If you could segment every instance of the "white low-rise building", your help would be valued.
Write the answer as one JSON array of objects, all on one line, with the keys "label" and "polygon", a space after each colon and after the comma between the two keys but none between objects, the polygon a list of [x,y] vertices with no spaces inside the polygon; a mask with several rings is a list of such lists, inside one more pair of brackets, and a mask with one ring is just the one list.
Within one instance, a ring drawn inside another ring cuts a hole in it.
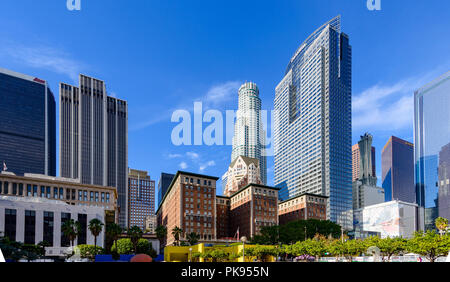
[{"label": "white low-rise building", "polygon": [[[46,256],[64,256],[65,250],[70,246],[70,242],[66,236],[61,232],[61,227],[64,222],[71,219],[80,222],[82,228],[81,235],[77,237],[74,243],[76,245],[87,244],[94,245],[94,237],[88,229],[89,222],[95,218],[105,223],[105,211],[103,207],[83,206],[70,205],[61,201],[42,198],[19,197],[7,196],[0,196],[0,233],[14,241],[21,242],[27,244],[38,244],[39,242],[46,241],[52,245],[46,248]],[[104,227],[97,239],[97,245],[103,248],[104,236]]]},{"label": "white low-rise building", "polygon": [[415,232],[424,229],[422,218],[425,210],[416,204],[399,201],[392,201],[375,205],[367,206],[362,209],[354,210],[354,223],[355,231],[362,232],[375,232],[381,234],[381,238],[396,237],[411,238]]}]

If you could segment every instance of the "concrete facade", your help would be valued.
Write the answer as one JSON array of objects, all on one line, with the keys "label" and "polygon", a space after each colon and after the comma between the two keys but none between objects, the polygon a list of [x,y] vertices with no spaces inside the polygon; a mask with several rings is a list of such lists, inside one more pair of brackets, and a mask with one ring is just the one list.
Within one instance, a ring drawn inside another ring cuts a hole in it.
[{"label": "concrete facade", "polygon": [[[61,217],[62,213],[70,214],[72,219],[76,221],[79,215],[86,215],[87,223],[92,219],[96,218],[105,223],[105,210],[101,207],[93,207],[69,205],[61,201],[37,198],[25,198],[10,196],[0,196],[0,232],[6,235],[9,233],[6,229],[6,220],[5,216],[10,210],[15,212],[15,238],[9,239],[19,242],[25,242],[25,230],[26,226],[25,221],[25,215],[26,211],[33,211],[35,214],[35,235],[34,245],[44,240],[44,212],[48,212],[53,213],[53,242],[52,246],[46,248],[46,255],[51,256],[64,256],[64,252],[68,246],[61,246],[62,233],[61,228]],[[86,244],[94,245],[94,237],[86,227]],[[97,245],[103,248],[104,236],[104,228],[102,232],[97,238]],[[78,245],[78,239],[75,239],[75,245]]]}]

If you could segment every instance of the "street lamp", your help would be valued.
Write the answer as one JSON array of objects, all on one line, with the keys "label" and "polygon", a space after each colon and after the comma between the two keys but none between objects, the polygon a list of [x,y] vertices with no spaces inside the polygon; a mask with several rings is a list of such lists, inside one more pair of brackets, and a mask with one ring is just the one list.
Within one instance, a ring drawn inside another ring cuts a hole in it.
[{"label": "street lamp", "polygon": [[241,236],[241,240],[243,243],[243,260],[245,263],[245,242],[247,241],[247,237],[243,236],[242,238]]},{"label": "street lamp", "polygon": [[189,262],[191,262],[192,258],[192,248],[189,248]]}]

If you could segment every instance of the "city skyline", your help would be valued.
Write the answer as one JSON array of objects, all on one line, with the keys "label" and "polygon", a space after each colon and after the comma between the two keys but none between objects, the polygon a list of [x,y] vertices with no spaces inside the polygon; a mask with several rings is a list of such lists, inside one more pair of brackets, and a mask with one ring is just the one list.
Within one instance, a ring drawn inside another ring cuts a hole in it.
[{"label": "city skyline", "polygon": [[[98,9],[105,9],[104,13],[117,14],[115,8],[89,3],[79,12],[68,12],[62,4],[60,13],[46,20],[39,18],[46,26],[57,19],[68,19],[59,27],[52,27],[48,32],[42,32],[39,39],[23,29],[29,28],[34,31],[30,21],[23,21],[17,27],[24,32],[13,35],[6,30],[2,31],[2,49],[1,56],[5,63],[4,67],[23,73],[32,74],[49,81],[51,90],[56,94],[58,82],[65,81],[74,83],[79,73],[87,73],[109,82],[111,94],[128,101],[131,107],[130,126],[129,166],[147,170],[155,179],[163,171],[174,173],[183,165],[188,170],[219,176],[226,170],[228,161],[221,161],[229,158],[230,147],[194,147],[178,148],[170,144],[170,131],[174,126],[170,121],[170,114],[160,108],[192,107],[192,101],[200,99],[219,109],[238,109],[234,94],[245,79],[255,81],[260,87],[263,109],[271,109],[275,86],[280,79],[279,69],[284,67],[286,59],[303,39],[319,25],[340,13],[345,17],[344,28],[358,47],[354,57],[355,69],[353,110],[354,114],[353,144],[364,131],[370,131],[374,136],[374,145],[377,149],[377,175],[381,175],[381,147],[392,134],[412,141],[412,124],[407,120],[394,121],[390,130],[380,130],[384,125],[382,120],[374,124],[361,117],[361,110],[371,102],[376,108],[377,117],[385,102],[371,96],[380,96],[399,105],[404,105],[418,84],[430,77],[436,77],[448,69],[448,63],[430,55],[437,52],[436,46],[428,46],[426,55],[411,43],[407,46],[413,49],[395,57],[391,54],[384,59],[379,59],[387,54],[386,48],[377,44],[376,38],[381,34],[399,43],[397,49],[413,42],[404,39],[412,34],[407,31],[398,32],[397,28],[390,30],[378,25],[382,20],[392,21],[399,16],[400,4],[384,3],[383,10],[377,13],[367,11],[366,5],[342,4],[330,4],[326,11],[318,8],[324,4],[308,3],[285,3],[275,10],[277,17],[291,8],[294,14],[305,14],[301,9],[307,9],[311,14],[301,20],[294,18],[278,21],[272,29],[264,24],[257,26],[249,20],[242,20],[241,31],[227,28],[219,21],[213,21],[214,27],[226,32],[226,38],[241,38],[245,43],[238,46],[227,45],[228,49],[219,49],[222,58],[214,63],[225,67],[225,71],[203,76],[201,80],[195,78],[204,74],[197,65],[190,69],[189,78],[198,82],[191,84],[182,79],[183,88],[169,86],[166,90],[170,99],[162,97],[161,105],[150,106],[148,101],[163,89],[160,83],[151,80],[152,88],[139,95],[132,83],[121,84],[120,76],[125,75],[123,81],[131,80],[123,71],[110,72],[111,65],[108,61],[122,45],[110,49],[87,47],[71,47],[59,39],[57,30],[65,29],[77,35],[82,29],[68,27],[83,26],[82,19],[91,19]],[[154,65],[143,66],[138,64],[133,69],[133,82],[155,73],[155,67],[167,72],[161,61],[151,56],[144,59],[147,63],[154,61]],[[416,66],[409,69],[397,68],[387,71],[379,77],[381,66],[387,62],[399,66],[414,51],[421,59],[407,64]],[[412,20],[419,11],[426,19],[431,15],[421,12],[435,10],[425,5],[419,4],[411,7],[410,16],[400,15],[404,22],[415,26]],[[173,74],[177,76],[188,71],[187,64],[193,60],[186,58],[178,66],[174,59],[181,60],[178,54],[172,60],[163,55],[164,64],[181,68]],[[44,9],[57,10],[61,7],[45,3],[35,4],[31,0],[17,6],[10,6],[11,11],[27,4],[37,10]],[[172,31],[182,23],[177,20],[172,26],[152,12],[155,26],[161,25]],[[201,19],[195,21],[190,17],[191,26],[208,18],[204,12],[214,3],[196,10]],[[207,64],[213,54],[206,52],[192,52],[194,58],[206,58],[199,65]],[[161,133],[152,139],[152,148],[148,148],[143,141],[150,135],[149,131]],[[268,159],[269,185],[273,184],[273,158]],[[258,17],[267,16],[269,8],[268,4],[261,4]],[[433,30],[429,37],[440,30],[434,24],[432,29],[426,24],[415,31]],[[184,46],[193,51],[192,46],[199,46],[186,37],[182,37]],[[121,35],[125,29],[138,26],[136,21],[116,29]],[[236,62],[228,56],[249,57],[249,63]],[[156,7],[152,4],[143,4],[143,11],[155,10],[169,7]],[[271,33],[277,29],[282,30],[289,25],[294,26],[276,37]],[[251,48],[250,41],[264,42],[258,50]],[[188,92],[192,93],[174,104],[172,99]],[[1,18],[10,25],[17,22],[8,15]],[[268,41],[260,39],[262,34],[266,34],[274,41],[266,47]],[[213,42],[205,48],[216,46],[222,39],[213,36]],[[160,45],[165,46],[171,41],[160,33],[162,40]],[[201,28],[202,35],[211,35],[211,28]],[[117,7],[128,12],[127,5],[118,1]],[[247,38],[241,36],[253,28],[255,33]],[[187,12],[200,7],[195,4],[191,7],[184,7]],[[268,52],[266,48],[280,46],[275,52]],[[160,47],[149,47],[156,53],[161,52]],[[119,57],[115,64],[127,66]],[[105,52],[97,58],[91,58],[101,50]],[[262,55],[266,60],[255,64]],[[216,157],[213,165],[211,156],[214,151]],[[178,16],[186,12],[175,10]],[[157,114],[155,120],[148,112]],[[94,33],[87,31],[88,37],[92,37]],[[30,19],[36,19],[36,15],[30,14]],[[142,50],[138,47],[137,54],[142,54]],[[230,13],[242,13],[230,9]],[[129,60],[135,56],[125,55]],[[367,73],[361,75],[363,67]],[[230,76],[231,68],[236,72]],[[14,56],[11,49],[18,51]],[[442,25],[448,19],[442,18]],[[268,53],[274,56],[267,59]],[[59,68],[54,62],[60,62]],[[296,36],[289,36],[293,31]],[[400,37],[394,40],[393,35]]]}]

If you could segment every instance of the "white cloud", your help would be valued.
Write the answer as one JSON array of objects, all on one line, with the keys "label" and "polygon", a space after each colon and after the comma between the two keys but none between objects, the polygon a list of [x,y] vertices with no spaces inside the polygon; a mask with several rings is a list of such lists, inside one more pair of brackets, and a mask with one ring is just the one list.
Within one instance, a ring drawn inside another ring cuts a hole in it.
[{"label": "white cloud", "polygon": [[200,169],[201,172],[205,171],[208,167],[212,167],[216,165],[215,161],[212,160],[206,163],[201,165],[199,169]]},{"label": "white cloud", "polygon": [[169,159],[180,158],[183,156],[180,154],[170,154],[168,155]]},{"label": "white cloud", "polygon": [[241,84],[240,82],[236,81],[230,81],[222,84],[216,85],[209,89],[206,95],[202,100],[207,105],[203,105],[207,108],[212,107],[217,107],[226,102],[233,100],[237,100],[238,94],[238,90]]},{"label": "white cloud", "polygon": [[225,103],[237,99],[238,95],[238,90],[242,82],[234,81],[229,81],[224,83],[215,85],[208,89],[205,95],[186,101],[178,106],[167,110],[167,111],[158,113],[158,114],[143,122],[138,123],[130,127],[130,131],[140,130],[159,123],[165,121],[169,121],[174,111],[180,109],[189,111],[193,112],[193,106],[194,102],[203,102],[203,111],[205,111],[212,108],[221,110],[220,109]]},{"label": "white cloud", "polygon": [[398,130],[408,128],[413,126],[414,112],[414,91],[433,79],[438,76],[438,71],[433,71],[421,76],[406,78],[390,85],[384,85],[378,84],[368,88],[361,93],[353,97],[352,108],[353,115],[352,119],[354,131],[392,130]]},{"label": "white cloud", "polygon": [[190,158],[194,160],[198,159],[199,158],[199,154],[198,154],[194,152],[187,152],[186,155]]},{"label": "white cloud", "polygon": [[72,59],[70,55],[62,51],[52,47],[44,46],[25,46],[10,42],[2,42],[0,49],[1,52],[20,63],[35,68],[45,69],[50,71],[68,76],[74,83],[78,81],[78,77],[85,65],[73,59]]},{"label": "white cloud", "polygon": [[180,168],[183,169],[183,170],[188,168],[188,166],[186,162],[181,162],[179,165]]}]

